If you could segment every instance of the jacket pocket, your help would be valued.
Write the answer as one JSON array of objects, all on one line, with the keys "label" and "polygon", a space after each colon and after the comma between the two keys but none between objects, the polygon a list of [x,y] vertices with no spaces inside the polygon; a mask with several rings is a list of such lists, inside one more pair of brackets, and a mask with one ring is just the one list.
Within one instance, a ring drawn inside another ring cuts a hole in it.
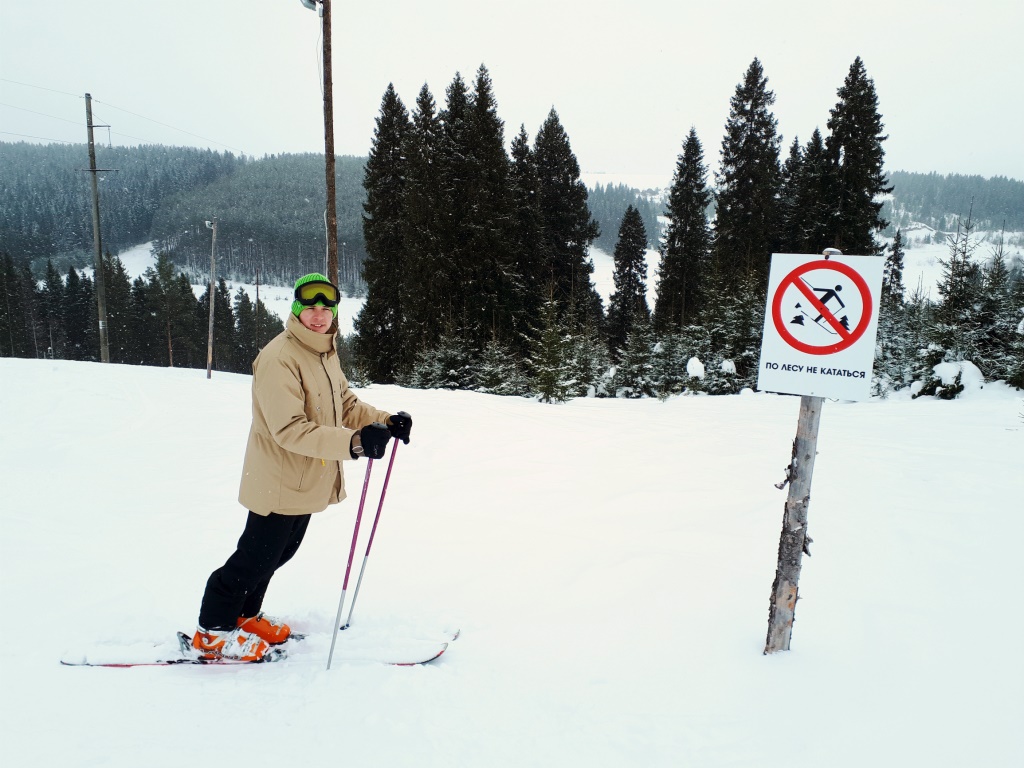
[{"label": "jacket pocket", "polygon": [[306,479],[308,475],[312,460],[310,457],[304,457],[296,488],[297,491],[302,491],[303,487],[303,483]]}]

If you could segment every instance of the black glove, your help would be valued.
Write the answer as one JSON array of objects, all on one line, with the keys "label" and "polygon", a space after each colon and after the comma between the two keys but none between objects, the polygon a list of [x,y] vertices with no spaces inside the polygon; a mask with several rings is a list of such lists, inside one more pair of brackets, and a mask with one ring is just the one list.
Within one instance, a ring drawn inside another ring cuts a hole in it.
[{"label": "black glove", "polygon": [[406,412],[401,411],[390,416],[388,420],[387,426],[393,438],[400,439],[407,445],[410,440],[410,435],[412,424],[412,417]]},{"label": "black glove", "polygon": [[[356,459],[360,454],[372,459],[379,459],[384,457],[387,446],[391,438],[391,433],[385,425],[375,422],[362,428],[357,434],[353,436],[351,452]],[[357,449],[357,438],[359,448]]]}]

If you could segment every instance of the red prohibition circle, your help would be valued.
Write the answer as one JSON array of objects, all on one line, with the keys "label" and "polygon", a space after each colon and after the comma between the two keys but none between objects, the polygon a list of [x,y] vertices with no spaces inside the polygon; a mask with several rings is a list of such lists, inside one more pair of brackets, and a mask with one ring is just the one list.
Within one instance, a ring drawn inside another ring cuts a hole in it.
[{"label": "red prohibition circle", "polygon": [[[862,337],[870,323],[872,315],[872,302],[869,287],[861,275],[845,263],[823,260],[819,260],[801,265],[788,274],[782,281],[776,291],[772,304],[772,318],[776,329],[784,341],[796,350],[813,355],[823,355],[836,353],[850,347]],[[838,271],[850,279],[860,292],[863,310],[859,323],[852,331],[848,331],[840,325],[832,313],[812,294],[808,292],[798,280],[803,274],[818,269],[825,269]],[[785,326],[781,311],[782,297],[791,284],[796,287],[830,323],[842,337],[840,341],[824,346],[810,345],[794,337]]]}]

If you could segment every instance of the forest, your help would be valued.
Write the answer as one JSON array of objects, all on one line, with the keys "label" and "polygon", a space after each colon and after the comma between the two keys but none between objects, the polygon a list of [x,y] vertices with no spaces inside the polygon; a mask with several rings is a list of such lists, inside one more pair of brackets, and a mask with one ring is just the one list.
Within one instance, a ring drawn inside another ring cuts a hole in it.
[{"label": "forest", "polygon": [[[338,159],[340,273],[345,292],[367,297],[353,336],[340,341],[352,380],[392,382],[421,387],[455,387],[556,401],[575,396],[665,396],[680,392],[732,393],[754,385],[769,263],[772,252],[820,253],[823,247],[886,257],[886,276],[875,370],[876,393],[911,387],[918,393],[955,396],[957,387],[936,381],[932,368],[937,362],[970,360],[988,377],[1024,386],[1021,265],[1005,256],[1003,240],[984,260],[974,257],[977,229],[1014,231],[1023,209],[1021,181],[884,171],[884,135],[873,82],[857,58],[824,125],[805,142],[793,139],[784,158],[767,77],[756,58],[736,86],[713,179],[695,130],[685,134],[670,188],[660,200],[621,185],[586,189],[570,141],[554,108],[532,138],[522,125],[508,143],[488,70],[481,65],[472,84],[456,75],[439,105],[425,84],[409,109],[391,86],[385,91],[369,157]],[[105,282],[124,297],[110,323],[119,362],[166,365],[205,365],[205,318],[210,298],[195,299],[186,286],[206,280],[211,235],[203,222],[218,217],[218,258],[229,278],[280,284],[323,265],[322,156],[284,155],[255,159],[199,150],[151,147],[102,150],[104,245],[108,251],[149,239],[159,244],[158,266],[129,285],[116,257],[106,256]],[[97,359],[91,281],[77,270],[91,262],[91,225],[80,148],[0,144],[0,160],[10,169],[0,189],[0,286],[8,298],[0,313],[0,354]],[[217,369],[243,371],[275,325],[263,306],[240,294],[229,298],[223,281],[215,296]],[[950,246],[938,300],[906,294],[902,286],[903,226],[913,222],[931,226]],[[592,284],[591,246],[613,253],[615,289],[606,307]],[[649,247],[661,252],[656,275],[647,275],[643,256]],[[647,280],[655,281],[657,301],[647,306]]]}]

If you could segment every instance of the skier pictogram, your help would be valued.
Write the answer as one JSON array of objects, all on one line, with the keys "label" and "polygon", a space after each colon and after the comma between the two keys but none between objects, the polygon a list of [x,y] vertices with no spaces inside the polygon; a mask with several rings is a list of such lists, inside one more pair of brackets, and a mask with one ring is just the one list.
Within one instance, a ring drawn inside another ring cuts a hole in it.
[{"label": "skier pictogram", "polygon": [[[816,288],[801,277],[801,279],[813,292],[822,294],[819,300],[822,307],[828,308],[828,303],[834,299],[838,304],[840,309],[845,309],[846,305],[839,296],[839,292],[842,291],[843,285],[836,285],[832,288]],[[804,310],[801,302],[796,302],[795,309],[800,309],[800,314],[796,315],[791,322],[793,324],[804,325],[804,318],[811,316]],[[824,317],[824,309],[811,321],[835,336],[836,332],[827,323],[823,325],[821,322]],[[846,314],[838,320],[841,325],[849,332],[849,318]]]},{"label": "skier pictogram", "polygon": [[[772,320],[777,331],[786,344],[798,351],[815,355],[827,355],[849,348],[863,335],[871,321],[873,300],[865,280],[851,267],[839,261],[820,260],[803,264],[784,277],[771,300]],[[791,318],[787,323],[783,318],[784,313]]]}]

